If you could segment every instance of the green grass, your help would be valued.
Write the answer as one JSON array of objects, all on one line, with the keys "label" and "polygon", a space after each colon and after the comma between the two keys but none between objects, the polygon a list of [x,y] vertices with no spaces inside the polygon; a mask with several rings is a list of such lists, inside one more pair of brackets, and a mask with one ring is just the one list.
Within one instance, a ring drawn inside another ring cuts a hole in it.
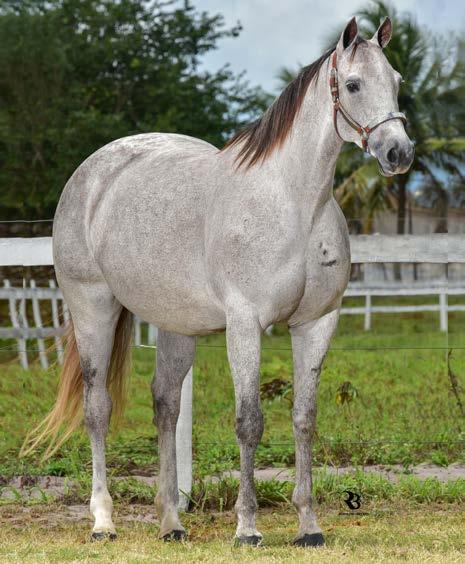
[{"label": "green grass", "polygon": [[[109,488],[115,503],[115,521],[119,534],[117,542],[89,543],[90,520],[86,520],[90,491],[90,451],[85,433],[77,433],[49,462],[41,463],[37,455],[20,460],[17,452],[27,432],[42,418],[55,400],[56,370],[44,371],[35,365],[30,371],[22,371],[15,362],[0,364],[0,476],[49,474],[69,476],[72,483],[60,504],[45,493],[32,501],[24,499],[21,492],[0,504],[0,562],[69,562],[73,561],[126,562],[330,562],[462,562],[465,549],[465,479],[442,483],[435,479],[421,480],[408,474],[409,464],[430,461],[442,465],[465,460],[465,424],[450,386],[445,355],[452,347],[451,366],[457,377],[462,401],[465,405],[465,316],[450,315],[448,335],[439,333],[437,314],[374,316],[373,331],[364,333],[362,317],[343,316],[324,367],[319,395],[318,431],[313,452],[316,464],[402,463],[406,469],[394,483],[377,474],[356,471],[344,476],[315,471],[313,490],[319,520],[328,544],[321,550],[296,549],[290,544],[297,530],[297,518],[290,504],[291,482],[257,481],[256,486],[259,505],[258,526],[263,533],[265,546],[259,549],[233,549],[235,516],[231,510],[237,495],[238,481],[229,477],[212,482],[205,476],[238,467],[238,453],[234,433],[234,397],[222,334],[200,340],[194,369],[194,435],[195,479],[189,512],[181,517],[189,532],[188,543],[164,544],[157,540],[158,529],[153,504],[155,489],[133,478],[115,479],[122,475],[156,473],[157,456],[150,387],[156,351],[146,349],[134,350],[129,403],[124,424],[110,433],[108,444]],[[257,466],[293,465],[293,452],[290,396],[264,400],[265,433],[257,454]],[[289,336],[283,327],[277,327],[276,334],[263,340],[262,382],[292,379],[292,366]],[[343,502],[346,489],[361,493],[362,507],[358,513],[349,511]],[[335,401],[345,381],[352,400],[342,404]],[[11,359],[11,351],[3,352],[4,360]]]},{"label": "green grass", "polygon": [[[450,332],[444,335],[438,332],[438,314],[420,314],[374,316],[373,331],[364,333],[362,317],[343,316],[325,364],[319,392],[318,413],[318,435],[315,442],[314,459],[316,464],[342,464],[399,463],[406,465],[428,461],[444,464],[465,460],[465,421],[461,416],[450,388],[446,360],[447,347],[453,347],[452,366],[459,381],[463,403],[465,403],[465,348],[459,348],[465,333],[465,315],[450,314]],[[77,434],[48,462],[40,463],[37,455],[18,460],[19,448],[28,431],[43,417],[54,401],[56,382],[56,370],[43,371],[36,365],[29,371],[22,371],[15,362],[1,364],[0,393],[0,474],[7,476],[21,474],[50,474],[76,477],[88,472],[90,467],[90,451],[85,433]],[[194,451],[196,476],[201,476],[238,467],[238,453],[234,431],[234,397],[222,334],[200,339],[194,371]],[[108,464],[113,474],[155,473],[157,459],[150,388],[155,356],[153,349],[134,350],[129,403],[124,424],[110,433],[108,444]],[[290,401],[278,397],[263,401],[265,432],[257,453],[257,466],[292,465],[294,461]],[[276,335],[263,338],[262,382],[277,379],[290,380],[293,374],[289,336],[284,327],[277,327]],[[340,405],[336,401],[338,390],[345,381],[357,392],[354,401]],[[6,350],[5,360],[12,354]]]}]

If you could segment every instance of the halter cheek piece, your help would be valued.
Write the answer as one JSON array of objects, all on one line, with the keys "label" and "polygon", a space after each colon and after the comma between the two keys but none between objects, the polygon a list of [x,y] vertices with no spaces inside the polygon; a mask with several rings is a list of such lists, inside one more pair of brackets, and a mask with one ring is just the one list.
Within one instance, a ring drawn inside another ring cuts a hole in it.
[{"label": "halter cheek piece", "polygon": [[364,151],[369,153],[368,142],[369,137],[372,131],[382,124],[390,120],[397,119],[401,119],[406,124],[407,120],[405,115],[401,112],[390,112],[378,120],[377,118],[370,121],[367,126],[363,126],[349,115],[343,106],[340,100],[339,95],[337,62],[337,54],[335,50],[331,59],[330,81],[329,81],[333,105],[333,122],[337,135],[344,141],[339,133],[337,123],[338,113],[340,113],[348,125],[354,129],[361,136],[361,143]]}]

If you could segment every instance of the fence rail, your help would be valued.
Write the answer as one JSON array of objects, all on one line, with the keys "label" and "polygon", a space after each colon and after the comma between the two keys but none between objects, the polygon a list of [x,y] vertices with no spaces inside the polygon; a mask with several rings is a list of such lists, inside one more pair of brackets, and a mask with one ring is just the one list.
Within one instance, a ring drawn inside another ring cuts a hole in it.
[{"label": "fence rail", "polygon": [[[48,360],[43,340],[49,338],[54,338],[60,365],[63,360],[63,345],[61,340],[64,335],[67,322],[69,318],[69,313],[61,291],[56,285],[55,280],[49,280],[49,287],[36,286],[35,280],[31,279],[28,286],[15,287],[11,285],[9,280],[4,280],[3,285],[0,289],[0,300],[8,301],[11,326],[0,327],[0,339],[17,339],[17,348],[22,367],[28,369],[28,362],[26,344],[26,340],[37,340],[37,348],[42,367],[48,369]],[[143,342],[142,334],[146,332],[146,344],[151,345],[156,343],[157,328],[145,322],[136,316],[134,322],[134,346],[142,346]],[[40,302],[50,302],[51,318],[44,321]],[[30,319],[31,313],[26,305],[29,301],[32,305],[32,320]],[[49,320],[50,325],[46,326]]]},{"label": "fence rail", "polygon": [[[345,307],[341,308],[341,314],[358,315],[364,315],[364,330],[370,330],[372,325],[372,314],[410,313],[423,312],[439,312],[439,330],[448,331],[448,313],[465,311],[465,305],[458,304],[448,305],[448,296],[465,295],[465,284],[451,283],[450,285],[447,281],[420,283],[407,284],[397,283],[375,284],[370,285],[357,283],[350,283],[343,297],[365,297],[365,307]],[[373,305],[372,297],[405,297],[408,296],[438,296],[438,304],[400,305]]]}]

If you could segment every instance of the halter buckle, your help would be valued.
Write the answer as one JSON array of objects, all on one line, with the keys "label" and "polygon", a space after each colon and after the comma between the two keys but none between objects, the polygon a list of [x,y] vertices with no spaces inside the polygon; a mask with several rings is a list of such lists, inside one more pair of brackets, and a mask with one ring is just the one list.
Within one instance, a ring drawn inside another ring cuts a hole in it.
[{"label": "halter buckle", "polygon": [[335,104],[339,97],[338,84],[338,80],[337,69],[333,67],[330,71],[330,88],[333,104],[334,102]]}]

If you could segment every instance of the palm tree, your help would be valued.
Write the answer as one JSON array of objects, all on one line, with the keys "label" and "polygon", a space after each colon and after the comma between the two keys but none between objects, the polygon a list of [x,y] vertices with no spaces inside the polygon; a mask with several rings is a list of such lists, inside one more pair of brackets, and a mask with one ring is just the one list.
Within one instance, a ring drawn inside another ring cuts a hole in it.
[{"label": "palm tree", "polygon": [[[449,41],[436,37],[419,27],[410,13],[399,14],[391,4],[378,0],[374,0],[358,12],[360,33],[366,37],[371,37],[377,29],[381,20],[388,14],[393,22],[394,35],[385,52],[388,59],[404,78],[399,94],[399,105],[409,118],[408,133],[416,144],[416,156],[413,166],[407,174],[391,178],[380,177],[375,159],[368,159],[353,145],[344,146],[338,164],[335,177],[335,193],[348,218],[359,218],[359,227],[365,232],[371,232],[374,216],[382,210],[393,207],[393,199],[397,210],[397,234],[405,233],[406,227],[408,183],[415,176],[422,175],[430,193],[433,187],[440,194],[447,193],[446,182],[463,184],[465,145],[465,108],[463,102],[465,98],[465,41],[463,37]],[[277,77],[289,79],[293,76],[288,69],[282,69]],[[441,210],[444,214],[444,197],[434,200],[441,203]],[[334,45],[336,37],[331,37],[328,43]]]},{"label": "palm tree", "polygon": [[[392,64],[402,75],[404,80],[399,93],[399,105],[409,118],[408,132],[416,144],[416,156],[414,164],[408,174],[397,177],[392,181],[389,191],[394,194],[397,201],[397,231],[400,235],[405,232],[405,225],[408,181],[416,173],[421,173],[429,190],[434,187],[438,195],[443,195],[447,188],[444,184],[451,176],[461,178],[465,153],[465,141],[464,135],[465,114],[463,103],[465,92],[465,62],[462,57],[463,40],[446,42],[443,38],[435,38],[419,27],[411,14],[398,15],[393,7],[381,1],[376,1],[359,11],[363,33],[374,34],[382,17],[389,13],[393,22],[395,32],[391,41],[386,50],[386,55]],[[439,197],[436,201],[441,203],[437,211],[444,213],[444,197]]]}]

